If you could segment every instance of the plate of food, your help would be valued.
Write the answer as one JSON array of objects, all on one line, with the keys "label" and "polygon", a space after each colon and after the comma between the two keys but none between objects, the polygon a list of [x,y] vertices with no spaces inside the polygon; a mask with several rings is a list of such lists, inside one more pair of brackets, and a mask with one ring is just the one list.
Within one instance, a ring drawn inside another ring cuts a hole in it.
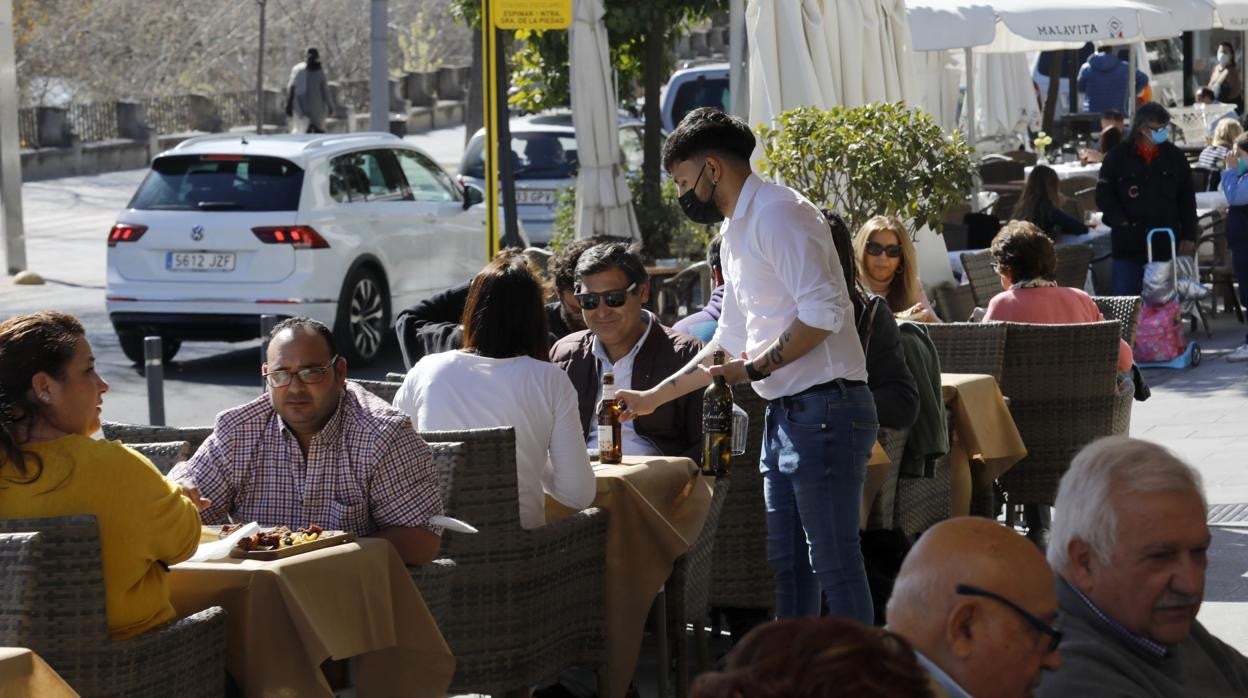
[{"label": "plate of food", "polygon": [[[274,560],[352,541],[356,538],[353,533],[342,531],[327,531],[315,524],[295,529],[284,526],[264,528],[254,534],[240,538],[230,551],[230,557],[239,559]],[[234,532],[232,526],[223,526],[221,530],[222,538]]]}]

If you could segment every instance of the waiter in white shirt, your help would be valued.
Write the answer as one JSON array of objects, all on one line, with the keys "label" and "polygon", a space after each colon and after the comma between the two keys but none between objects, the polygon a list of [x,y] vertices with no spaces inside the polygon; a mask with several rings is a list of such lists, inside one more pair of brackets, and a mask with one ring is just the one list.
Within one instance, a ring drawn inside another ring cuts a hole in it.
[{"label": "waiter in white shirt", "polygon": [[[768,555],[776,577],[776,608],[778,617],[818,616],[821,587],[830,613],[872,624],[873,610],[858,535],[860,501],[866,466],[879,429],[875,408],[867,383],[865,359],[854,327],[852,307],[827,223],[817,207],[793,189],[763,181],[751,171],[749,162],[756,138],[742,120],[710,107],[690,111],[664,145],[664,166],[679,187],[681,208],[696,223],[709,224],[723,220],[721,258],[726,290],[718,329],[703,351],[682,370],[648,391],[616,391],[626,408],[624,418],[647,414],[663,403],[707,385],[714,375],[723,374],[730,384],[752,381],[755,392],[769,401],[760,469],[764,476],[768,531]],[[741,356],[719,367],[709,365],[713,351],[722,348],[728,356]]]}]

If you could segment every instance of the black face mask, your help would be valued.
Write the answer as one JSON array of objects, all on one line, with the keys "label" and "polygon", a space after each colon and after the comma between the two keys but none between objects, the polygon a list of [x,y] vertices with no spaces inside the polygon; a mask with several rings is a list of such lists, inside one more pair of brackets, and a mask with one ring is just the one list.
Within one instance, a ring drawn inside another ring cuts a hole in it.
[{"label": "black face mask", "polygon": [[679,196],[679,203],[686,216],[699,225],[708,225],[721,222],[725,218],[713,201],[713,197],[717,183],[713,183],[711,195],[706,202],[698,199],[696,191],[706,167],[705,161],[694,186]]}]

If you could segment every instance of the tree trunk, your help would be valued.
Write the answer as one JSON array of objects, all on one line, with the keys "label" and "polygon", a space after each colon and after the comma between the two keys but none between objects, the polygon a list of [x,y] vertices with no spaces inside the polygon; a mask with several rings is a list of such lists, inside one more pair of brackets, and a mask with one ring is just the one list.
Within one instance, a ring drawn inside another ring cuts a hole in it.
[{"label": "tree trunk", "polygon": [[[660,92],[665,71],[667,43],[665,38],[667,33],[666,20],[663,10],[655,9],[650,20],[650,28],[645,40],[644,97],[644,125],[642,181],[642,198],[643,208],[648,211],[656,211],[661,205],[660,179],[661,157],[661,111]],[[645,256],[650,258],[667,256],[670,240],[652,240],[651,236],[655,231],[641,230]]]},{"label": "tree trunk", "polygon": [[1049,80],[1042,121],[1042,130],[1047,134],[1053,134],[1053,124],[1057,102],[1059,97],[1060,80],[1062,79],[1061,70],[1063,51],[1052,51],[1048,72]]},{"label": "tree trunk", "polygon": [[468,94],[464,117],[465,127],[465,134],[464,141],[465,145],[478,130],[484,126],[483,83],[484,83],[481,27],[473,29],[472,48],[472,64]]}]

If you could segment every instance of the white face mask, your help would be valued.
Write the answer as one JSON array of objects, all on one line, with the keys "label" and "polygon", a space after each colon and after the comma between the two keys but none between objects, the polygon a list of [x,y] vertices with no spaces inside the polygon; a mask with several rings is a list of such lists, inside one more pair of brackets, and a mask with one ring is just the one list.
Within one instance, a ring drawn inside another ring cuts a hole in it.
[{"label": "white face mask", "polygon": [[1231,58],[1230,54],[1224,53],[1217,53],[1217,60],[1220,65],[1226,65],[1230,63]]}]

